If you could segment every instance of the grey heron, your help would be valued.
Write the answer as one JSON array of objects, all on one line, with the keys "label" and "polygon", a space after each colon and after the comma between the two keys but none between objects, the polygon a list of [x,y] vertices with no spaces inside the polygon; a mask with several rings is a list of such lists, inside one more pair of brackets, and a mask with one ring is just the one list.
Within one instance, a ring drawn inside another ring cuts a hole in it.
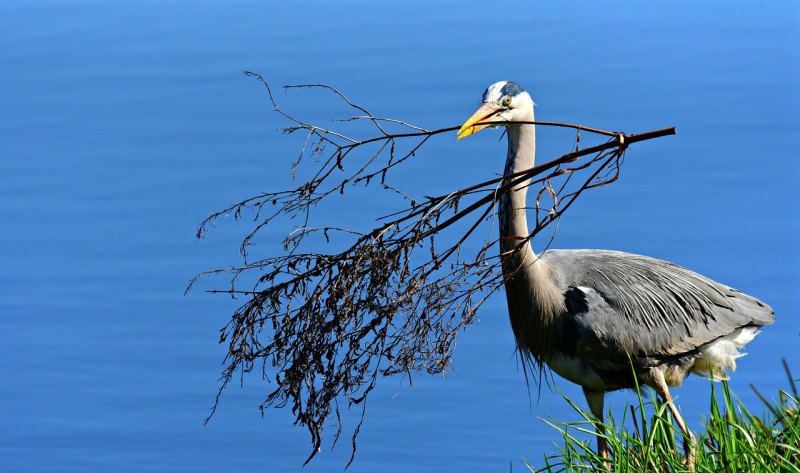
[{"label": "grey heron", "polygon": [[[509,316],[518,351],[524,362],[540,368],[545,365],[562,377],[581,386],[591,412],[597,419],[597,442],[599,456],[608,459],[609,452],[602,425],[605,392],[635,387],[636,383],[652,387],[668,406],[683,435],[687,464],[694,465],[694,438],[672,400],[668,387],[680,385],[688,374],[693,373],[719,380],[728,378],[727,372],[735,369],[741,348],[758,334],[760,327],[775,321],[771,307],[755,298],[672,263],[649,257],[609,250],[549,250],[537,255],[529,243],[519,244],[529,236],[526,214],[527,182],[499,195],[500,248]],[[498,122],[534,121],[533,100],[521,86],[513,82],[502,81],[491,85],[485,92],[480,106],[458,131],[458,140]],[[506,127],[508,147],[504,176],[535,166],[535,124],[507,123]]]}]

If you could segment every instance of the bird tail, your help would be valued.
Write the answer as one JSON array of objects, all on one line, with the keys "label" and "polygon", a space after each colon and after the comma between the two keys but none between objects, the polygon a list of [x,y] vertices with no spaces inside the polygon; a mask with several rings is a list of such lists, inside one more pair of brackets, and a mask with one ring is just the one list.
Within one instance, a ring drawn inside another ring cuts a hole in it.
[{"label": "bird tail", "polygon": [[735,371],[737,359],[747,354],[739,350],[756,337],[760,331],[757,327],[750,326],[740,328],[730,334],[720,338],[702,347],[700,351],[700,356],[691,368],[692,372],[705,378],[717,381],[729,379],[728,372]]}]

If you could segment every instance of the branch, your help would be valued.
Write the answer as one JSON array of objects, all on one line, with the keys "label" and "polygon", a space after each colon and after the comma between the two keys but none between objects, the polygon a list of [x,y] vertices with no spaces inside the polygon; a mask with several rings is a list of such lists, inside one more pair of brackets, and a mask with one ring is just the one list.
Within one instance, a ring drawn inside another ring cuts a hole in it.
[{"label": "branch", "polygon": [[[318,88],[334,94],[351,113],[337,123],[364,123],[375,136],[358,137],[303,121],[284,111],[275,101],[268,83],[261,74],[246,72],[264,85],[273,109],[291,123],[284,133],[305,132],[300,154],[292,166],[292,175],[307,155],[322,157],[309,179],[291,189],[252,196],[211,215],[197,228],[198,239],[221,215],[251,216],[253,225],[240,243],[242,265],[199,273],[190,283],[187,292],[200,277],[225,274],[229,276],[229,288],[210,290],[245,300],[220,332],[220,341],[228,346],[221,383],[210,417],[219,403],[219,396],[231,380],[259,368],[262,377],[274,382],[260,409],[291,407],[296,423],[308,429],[311,439],[310,461],[321,447],[324,422],[335,416],[337,427],[334,443],[343,427],[338,404],[343,401],[349,407],[361,405],[359,422],[353,431],[351,463],[355,455],[356,439],[366,412],[366,402],[379,377],[400,374],[408,377],[417,372],[443,373],[451,363],[458,334],[471,324],[481,305],[504,284],[499,255],[490,255],[489,248],[499,246],[497,237],[486,237],[478,245],[469,239],[483,226],[489,236],[496,203],[504,191],[523,185],[538,187],[535,211],[536,225],[520,246],[554,224],[585,190],[610,184],[618,178],[625,151],[635,143],[676,133],[673,127],[633,135],[556,122],[524,122],[576,129],[576,150],[531,169],[473,184],[439,196],[423,196],[387,185],[387,177],[419,152],[432,137],[457,130],[458,126],[431,130],[400,120],[375,116],[334,88],[320,83],[288,87],[294,89]],[[377,184],[379,189],[403,200],[404,208],[378,218],[376,227],[363,230],[312,224],[316,205],[334,195],[343,195],[355,186],[366,187]],[[255,259],[248,252],[258,234],[277,220],[293,222],[294,228],[283,241],[284,253]],[[608,141],[579,150],[580,132],[601,136]],[[342,251],[322,252],[325,245],[335,243]],[[251,275],[251,285],[241,288],[240,277]]]}]

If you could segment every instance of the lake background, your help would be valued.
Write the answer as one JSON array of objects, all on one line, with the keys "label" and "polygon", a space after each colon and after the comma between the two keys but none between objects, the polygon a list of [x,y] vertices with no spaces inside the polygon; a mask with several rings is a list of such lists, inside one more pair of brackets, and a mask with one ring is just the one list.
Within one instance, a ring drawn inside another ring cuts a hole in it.
[{"label": "lake background", "polygon": [[[769,396],[788,383],[779,362],[783,357],[800,374],[798,171],[800,156],[800,4],[791,0],[770,2],[479,2],[302,2],[100,2],[6,1],[0,4],[0,261],[0,378],[0,471],[299,471],[308,451],[307,432],[291,426],[291,413],[274,409],[261,419],[257,408],[269,386],[254,377],[225,391],[220,408],[208,426],[201,425],[214,400],[224,350],[217,335],[238,302],[198,290],[182,295],[188,280],[199,271],[237,263],[237,245],[248,224],[224,221],[202,241],[194,241],[195,226],[212,211],[254,194],[290,186],[289,167],[299,147],[298,137],[282,135],[275,130],[287,124],[270,109],[262,86],[240,72],[246,69],[264,73],[274,86],[308,82],[334,85],[377,115],[400,118],[430,128],[459,125],[475,109],[486,86],[501,79],[521,82],[537,102],[537,118],[633,132],[676,125],[679,134],[631,147],[619,183],[584,195],[563,219],[554,247],[616,249],[668,259],[763,299],[775,308],[777,321],[750,344],[731,385],[736,393],[759,412],[750,382]],[[541,466],[542,455],[556,451],[560,436],[538,418],[577,419],[558,393],[548,388],[529,394],[515,357],[503,296],[494,297],[460,341],[454,368],[447,377],[419,375],[411,388],[400,378],[384,378],[370,401],[355,463],[347,471],[524,471],[523,457]],[[437,138],[413,161],[406,188],[429,194],[490,178],[502,170],[506,146],[489,130],[457,144],[454,136]],[[316,94],[278,91],[277,97],[291,112],[324,123],[338,112]],[[708,406],[709,383],[693,376],[676,394],[684,415],[697,430]],[[302,472],[341,471],[350,454],[346,440],[331,453],[328,445]],[[569,150],[573,135],[539,129],[539,163]],[[634,397],[629,393],[613,393],[609,405],[618,413]],[[581,401],[580,389],[558,378],[556,388]],[[342,219],[373,208],[365,201],[336,215]],[[271,254],[268,237],[258,250]]]}]

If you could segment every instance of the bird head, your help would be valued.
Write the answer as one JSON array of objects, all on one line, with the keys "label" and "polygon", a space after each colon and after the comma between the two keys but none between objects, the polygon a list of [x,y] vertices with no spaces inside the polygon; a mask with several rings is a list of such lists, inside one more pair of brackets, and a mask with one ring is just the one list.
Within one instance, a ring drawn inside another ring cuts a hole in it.
[{"label": "bird head", "polygon": [[498,122],[521,121],[532,121],[532,111],[534,103],[529,94],[518,83],[506,81],[500,81],[489,86],[483,95],[482,104],[466,121],[457,132],[457,139],[461,139],[489,126],[494,127],[501,126]]}]

